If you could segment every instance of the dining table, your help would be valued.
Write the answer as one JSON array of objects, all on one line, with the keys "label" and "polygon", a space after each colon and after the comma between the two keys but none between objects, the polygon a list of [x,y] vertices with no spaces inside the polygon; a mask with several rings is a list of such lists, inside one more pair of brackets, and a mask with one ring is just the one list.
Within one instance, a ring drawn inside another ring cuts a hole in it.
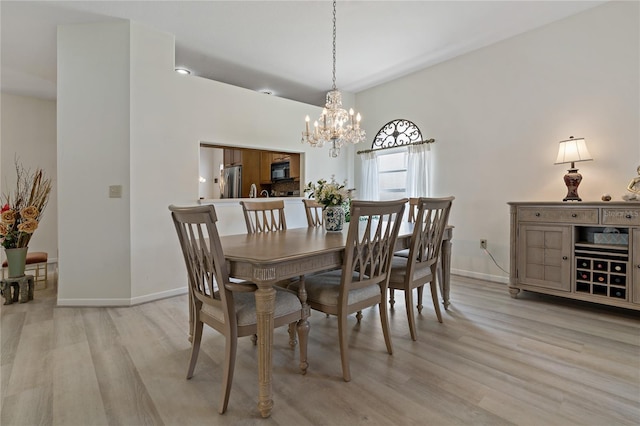
[{"label": "dining table", "polygon": [[[220,240],[230,276],[236,278],[254,282],[258,288],[254,293],[256,302],[258,358],[258,381],[259,387],[258,408],[263,418],[270,417],[273,408],[272,379],[272,367],[273,323],[276,290],[273,285],[284,280],[298,278],[302,280],[299,295],[304,311],[303,319],[298,325],[298,330],[302,329],[305,337],[309,330],[308,319],[310,310],[306,302],[303,280],[304,275],[319,272],[338,269],[342,266],[343,256],[347,239],[348,225],[340,232],[327,232],[321,227],[295,228],[273,232],[221,236]],[[445,310],[449,307],[450,265],[453,226],[447,226],[441,248],[441,262],[439,269],[439,281]],[[404,221],[401,226],[394,251],[409,248],[414,223]],[[301,357],[300,367],[304,375],[308,367],[307,360]]]}]

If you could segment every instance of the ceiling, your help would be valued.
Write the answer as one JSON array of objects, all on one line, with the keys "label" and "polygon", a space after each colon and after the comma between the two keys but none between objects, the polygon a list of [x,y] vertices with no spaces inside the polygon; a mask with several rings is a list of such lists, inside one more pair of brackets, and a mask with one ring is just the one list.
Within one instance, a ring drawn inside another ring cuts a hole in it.
[{"label": "ceiling", "polygon": [[[0,86],[3,92],[53,99],[56,95],[56,26],[116,19],[128,19],[175,35],[176,65],[188,68],[195,75],[258,91],[271,91],[274,95],[318,105],[323,104],[326,91],[332,87],[332,4],[327,1],[48,1],[39,2],[2,0],[0,4],[1,30],[1,63]],[[336,82],[339,89],[355,93],[596,6],[606,1],[339,1],[337,5],[337,57]]]}]

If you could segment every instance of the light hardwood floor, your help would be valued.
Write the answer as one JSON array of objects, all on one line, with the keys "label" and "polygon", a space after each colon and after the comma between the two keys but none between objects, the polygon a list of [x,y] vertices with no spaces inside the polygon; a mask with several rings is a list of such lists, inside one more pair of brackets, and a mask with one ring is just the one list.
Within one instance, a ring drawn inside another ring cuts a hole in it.
[{"label": "light hardwood floor", "polygon": [[451,309],[443,312],[444,323],[439,325],[430,306],[417,318],[418,342],[410,340],[403,303],[397,303],[391,319],[394,356],[387,355],[376,309],[368,309],[359,328],[353,317],[350,334],[352,381],[346,384],[341,377],[336,320],[314,312],[310,320],[309,371],[305,377],[298,373],[298,352],[289,349],[286,330],[277,331],[274,338],[274,385],[275,405],[271,419],[261,419],[257,407],[257,351],[248,337],[240,340],[229,408],[225,415],[217,414],[223,357],[223,338],[206,327],[199,361],[193,379],[185,380],[189,354],[187,297],[181,296],[127,308],[59,308],[55,306],[55,286],[35,292],[35,301],[1,307],[1,426],[14,425],[472,425],[636,425],[640,423],[640,314],[528,293],[511,300],[505,285],[453,276],[451,289]]}]

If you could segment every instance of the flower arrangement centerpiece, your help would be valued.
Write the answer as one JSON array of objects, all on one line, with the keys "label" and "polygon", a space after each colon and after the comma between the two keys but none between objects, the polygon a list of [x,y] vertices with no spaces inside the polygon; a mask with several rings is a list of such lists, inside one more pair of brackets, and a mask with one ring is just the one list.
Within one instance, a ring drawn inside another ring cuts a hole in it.
[{"label": "flower arrangement centerpiece", "polygon": [[[19,258],[25,258],[29,241],[37,228],[49,199],[51,188],[51,180],[45,176],[43,171],[39,168],[32,172],[16,162],[16,172],[17,178],[15,191],[3,192],[0,201],[1,208],[0,225],[0,243],[7,251],[7,258],[11,262],[10,249],[21,249]],[[13,277],[10,266],[9,276]],[[24,265],[21,271],[24,272]]]},{"label": "flower arrangement centerpiece", "polygon": [[324,205],[325,207],[330,206],[341,206],[343,202],[347,200],[349,193],[346,187],[346,179],[343,184],[339,184],[332,175],[329,182],[324,179],[317,180],[317,183],[309,182],[304,190],[305,193],[309,193],[309,198],[313,198],[317,202]]},{"label": "flower arrangement centerpiece", "polygon": [[349,201],[351,191],[346,188],[346,179],[343,184],[338,183],[332,174],[330,182],[322,178],[315,183],[309,182],[303,191],[309,194],[309,198],[313,198],[317,202],[324,205],[323,212],[323,219],[326,231],[341,231],[345,220],[345,210],[343,205]]}]

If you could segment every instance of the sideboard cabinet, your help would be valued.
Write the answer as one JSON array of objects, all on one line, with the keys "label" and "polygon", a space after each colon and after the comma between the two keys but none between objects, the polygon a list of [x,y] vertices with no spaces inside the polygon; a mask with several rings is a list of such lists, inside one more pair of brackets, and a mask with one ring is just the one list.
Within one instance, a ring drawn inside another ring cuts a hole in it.
[{"label": "sideboard cabinet", "polygon": [[632,309],[640,310],[640,203],[634,202],[510,202],[511,222],[511,236],[510,245],[511,267],[509,290],[514,299],[520,291],[524,290]]}]

